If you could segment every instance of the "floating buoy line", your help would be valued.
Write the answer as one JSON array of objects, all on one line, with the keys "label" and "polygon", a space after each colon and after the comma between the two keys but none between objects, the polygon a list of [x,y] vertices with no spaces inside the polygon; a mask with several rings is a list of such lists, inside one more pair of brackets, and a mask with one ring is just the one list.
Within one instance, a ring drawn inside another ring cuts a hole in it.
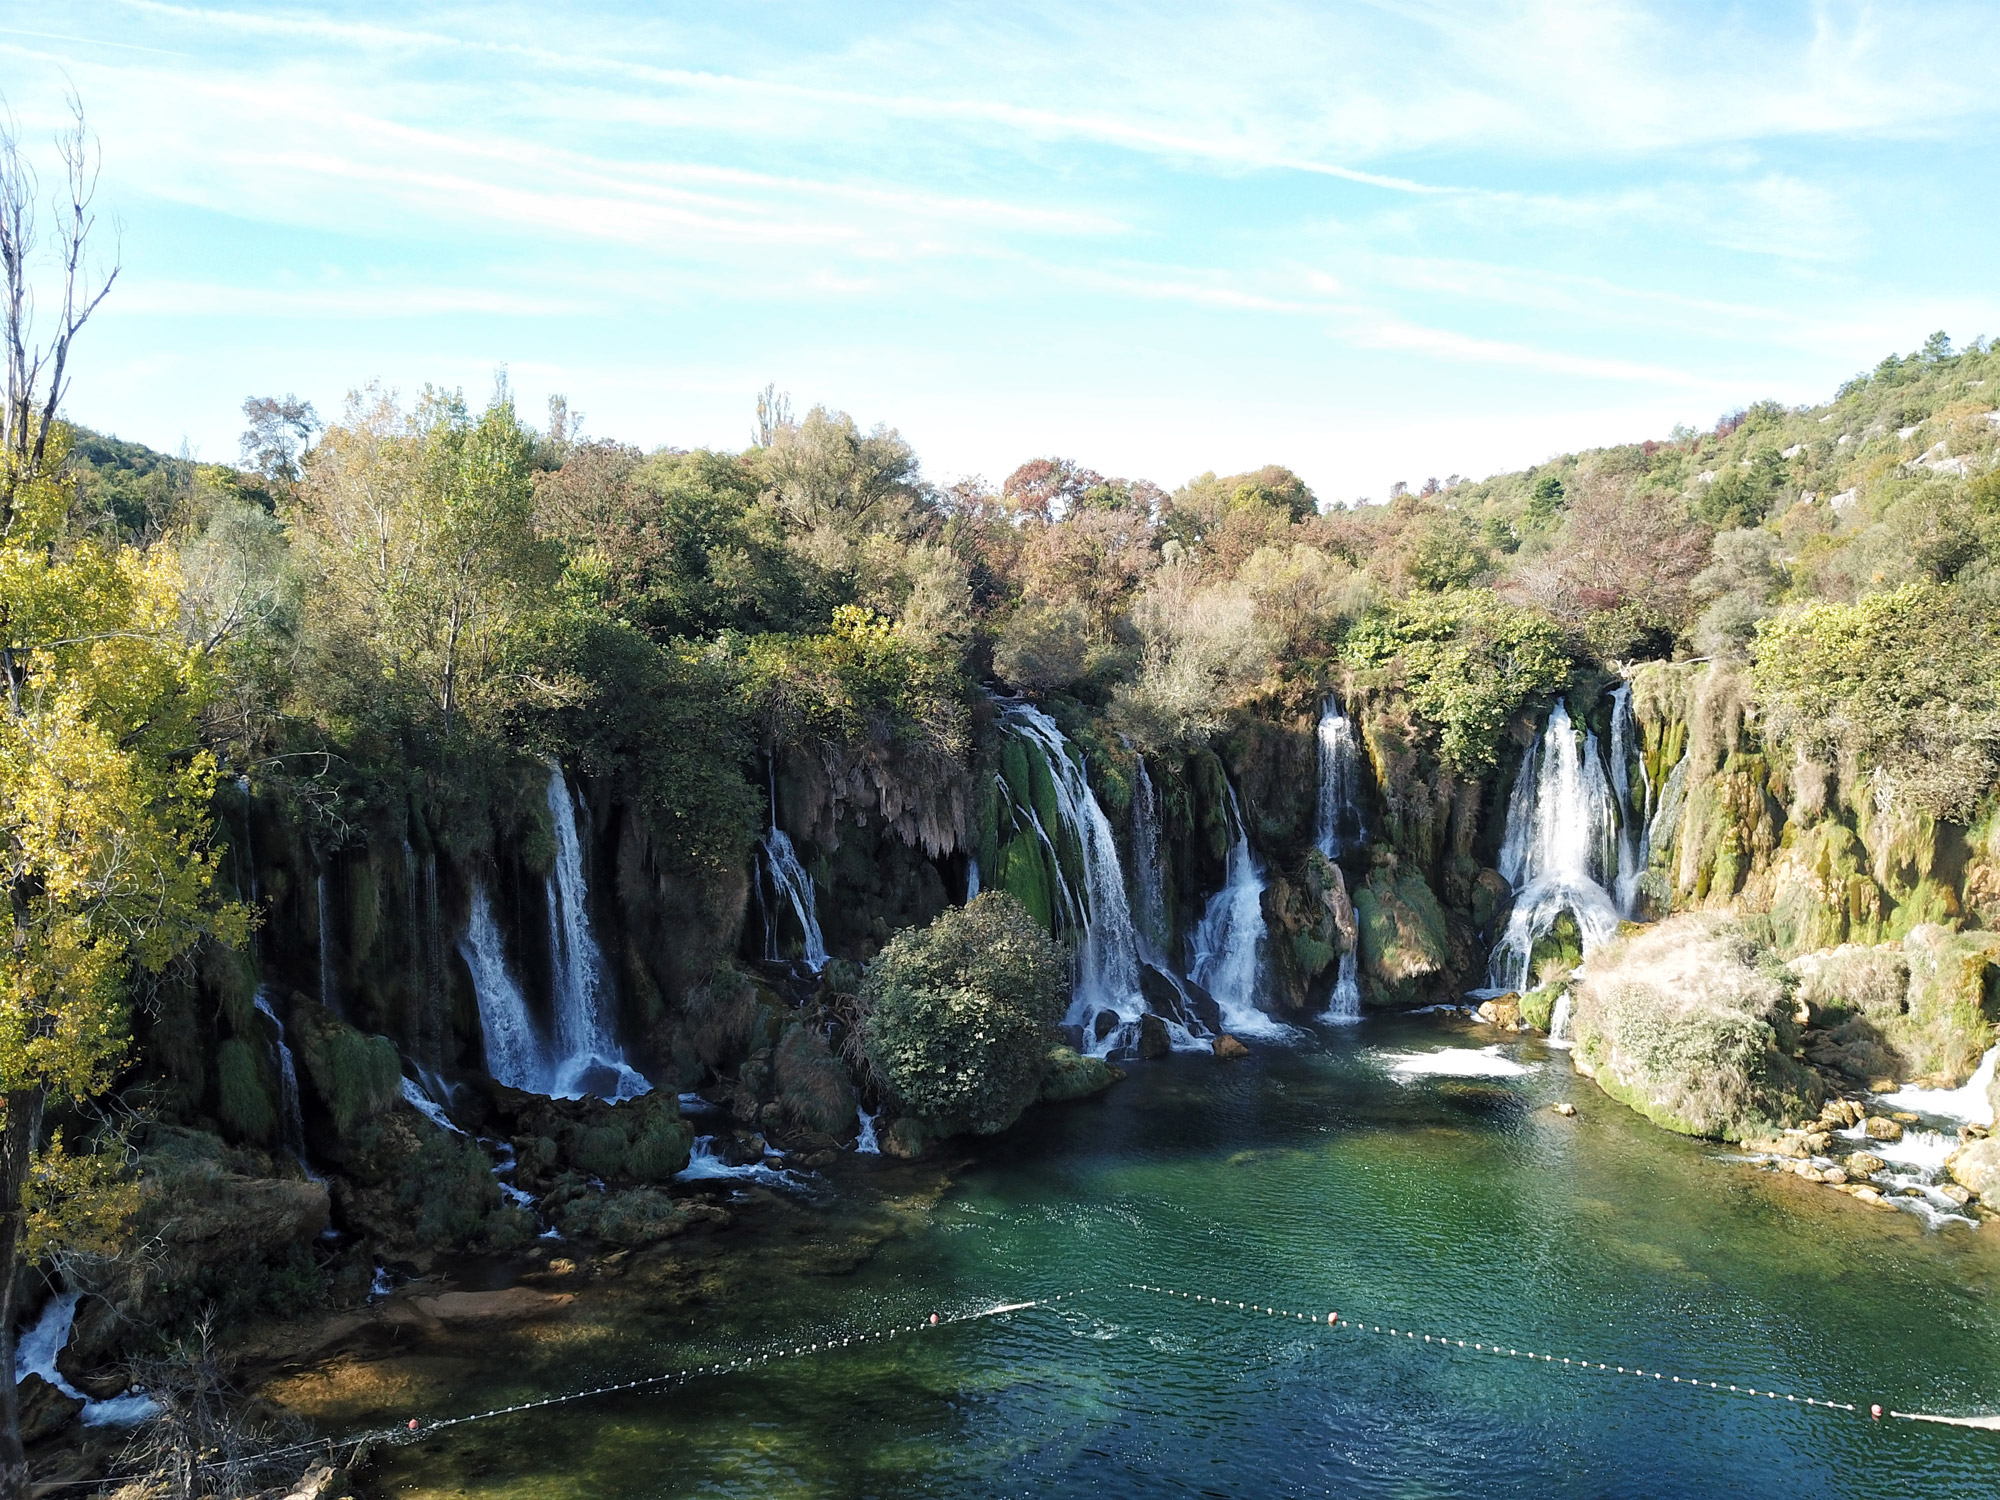
[{"label": "floating buoy line", "polygon": [[[770,1347],[751,1353],[618,1382],[606,1383],[459,1415],[427,1420],[413,1417],[398,1425],[333,1439],[323,1438],[268,1449],[238,1462],[258,1466],[309,1454],[353,1457],[376,1445],[408,1445],[460,1427],[607,1396],[676,1387],[698,1379],[754,1371],[785,1360],[811,1357],[851,1348],[886,1345],[901,1337],[928,1334],[1010,1313],[1057,1307],[1104,1289],[1084,1288],[1041,1298],[1007,1302],[959,1313],[933,1312],[915,1322],[867,1332]],[[1149,1283],[1123,1282],[1125,1290],[1249,1317],[1304,1324],[1331,1334],[1356,1334],[1402,1341],[1444,1354],[1510,1359],[1597,1376],[1629,1377],[1652,1385],[1864,1416],[2000,1431],[2000,1415],[1958,1416],[1892,1410],[1878,1403],[1863,1404],[1617,1364],[1574,1355],[1564,1356],[1491,1341],[1373,1323],[1330,1309],[1323,1313],[1185,1291]],[[119,1483],[115,1477],[42,1486],[49,1489]]]}]

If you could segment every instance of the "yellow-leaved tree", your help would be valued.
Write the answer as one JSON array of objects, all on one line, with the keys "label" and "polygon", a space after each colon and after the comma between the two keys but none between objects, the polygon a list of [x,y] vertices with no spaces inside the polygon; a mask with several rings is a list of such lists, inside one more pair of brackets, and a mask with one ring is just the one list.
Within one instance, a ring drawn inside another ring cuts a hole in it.
[{"label": "yellow-leaved tree", "polygon": [[[108,1089],[130,1048],[129,1003],[137,976],[160,970],[204,936],[240,942],[247,922],[243,910],[215,899],[208,810],[217,766],[199,743],[199,717],[211,685],[206,649],[188,644],[182,629],[181,585],[170,556],[78,536],[67,526],[74,490],[64,477],[68,430],[57,418],[73,340],[117,273],[90,285],[84,256],[95,167],[80,111],[59,144],[66,177],[53,249],[60,312],[51,342],[37,346],[28,323],[36,245],[34,178],[11,136],[0,132],[0,275],[4,275],[7,398],[0,416],[0,881],[7,922],[0,954],[0,1369],[12,1371],[20,1264],[79,1229],[101,1238],[109,1174],[44,1130],[51,1108],[88,1101]],[[0,1378],[0,1500],[27,1492],[14,1381]]]}]

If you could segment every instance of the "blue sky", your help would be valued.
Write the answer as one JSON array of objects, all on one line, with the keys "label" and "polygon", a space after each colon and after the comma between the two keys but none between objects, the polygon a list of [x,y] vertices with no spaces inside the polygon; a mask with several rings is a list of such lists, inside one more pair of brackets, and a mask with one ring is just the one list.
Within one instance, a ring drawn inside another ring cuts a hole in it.
[{"label": "blue sky", "polygon": [[27,145],[42,153],[68,84],[81,93],[104,150],[101,205],[121,223],[124,276],[81,349],[71,415],[154,445],[232,459],[245,395],[297,391],[331,415],[354,385],[461,385],[478,398],[504,364],[530,415],[562,391],[593,433],[645,444],[742,446],[763,383],[904,431],[934,477],[1002,476],[1023,458],[1052,453],[1170,486],[1200,471],[1287,462],[1326,498],[1383,497],[1392,481],[1511,468],[1571,447],[1661,434],[1762,396],[1803,403],[1932,331],[1999,334],[2000,32],[1991,3],[1666,5],[1379,0],[1375,3],[798,5],[769,0],[677,5],[206,5],[0,0],[0,82]]}]

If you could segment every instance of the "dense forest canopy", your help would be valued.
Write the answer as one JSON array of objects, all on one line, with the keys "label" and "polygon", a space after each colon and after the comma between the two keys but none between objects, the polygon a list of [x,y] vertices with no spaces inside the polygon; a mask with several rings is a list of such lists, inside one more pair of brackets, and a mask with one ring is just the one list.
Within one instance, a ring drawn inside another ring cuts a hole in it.
[{"label": "dense forest canopy", "polygon": [[[641,787],[670,857],[689,869],[741,866],[763,815],[756,752],[774,743],[820,746],[832,783],[857,775],[881,797],[897,779],[955,779],[981,684],[1092,709],[1139,749],[1196,745],[1248,710],[1306,702],[1347,671],[1400,685],[1440,761],[1468,775],[1492,765],[1507,717],[1609,663],[1693,656],[1751,663],[1773,733],[1929,813],[1963,818],[1994,779],[2000,506],[2000,352],[1936,338],[1852,380],[1825,406],[1750,405],[1703,431],[1564,456],[1527,471],[1397,490],[1386,503],[1326,507],[1286,468],[1192,478],[1172,491],[1056,457],[1026,461],[1002,483],[930,484],[901,435],[817,407],[799,417],[767,392],[757,443],[739,453],[641,449],[579,435],[559,402],[542,432],[525,424],[503,382],[477,411],[457,392],[360,390],[326,427],[296,398],[248,401],[243,468],[190,463],[80,430],[71,445],[75,533],[173,550],[187,582],[187,629],[230,644],[208,731],[229,763],[283,776],[309,798],[331,842],[375,805],[421,790],[437,804],[468,803],[517,749],[558,754]],[[962,827],[915,831],[934,850],[958,842]]]}]

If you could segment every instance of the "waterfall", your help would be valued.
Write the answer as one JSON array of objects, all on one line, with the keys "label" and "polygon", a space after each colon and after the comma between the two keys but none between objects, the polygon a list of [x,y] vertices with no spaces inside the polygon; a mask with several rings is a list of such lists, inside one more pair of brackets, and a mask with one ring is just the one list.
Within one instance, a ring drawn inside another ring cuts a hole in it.
[{"label": "waterfall", "polygon": [[1359,847],[1366,839],[1366,829],[1359,798],[1361,787],[1360,746],[1353,721],[1341,709],[1336,697],[1327,697],[1317,726],[1318,792],[1316,843],[1321,853],[1331,860]]},{"label": "waterfall", "polygon": [[967,905],[981,893],[981,870],[976,856],[969,856],[967,862],[967,872],[965,902]]},{"label": "waterfall", "polygon": [[546,1050],[522,992],[507,965],[503,940],[492,914],[488,893],[482,881],[472,886],[470,921],[458,948],[471,976],[480,1018],[485,1063],[490,1076],[505,1086],[537,1093],[552,1093]]},{"label": "waterfall", "polygon": [[858,1154],[881,1155],[876,1128],[876,1116],[864,1110],[857,1110],[858,1120],[858,1133],[855,1149]]},{"label": "waterfall", "polygon": [[271,1023],[280,1089],[283,1143],[287,1151],[311,1174],[307,1161],[301,1102],[294,1057],[287,1043],[284,1024],[271,1005],[266,991],[260,987],[253,999],[254,1008]]},{"label": "waterfall", "polygon": [[1567,988],[1556,999],[1552,1009],[1548,1035],[1549,1046],[1567,1050],[1571,1050],[1570,1027],[1572,1011],[1571,995]]},{"label": "waterfall", "polygon": [[590,1092],[609,1099],[632,1098],[649,1091],[650,1085],[626,1061],[615,1036],[601,954],[592,930],[587,907],[587,887],[576,808],[560,764],[552,764],[547,799],[557,846],[555,868],[546,880],[555,1001],[554,1043],[557,1080],[566,1098]]},{"label": "waterfall", "polygon": [[[775,815],[761,846],[764,863],[773,890],[785,899],[803,935],[803,961],[812,972],[819,973],[829,961],[817,915],[815,889],[810,876],[799,861],[791,839],[776,825]],[[783,961],[777,928],[767,909],[765,955],[769,962]]]},{"label": "waterfall", "polygon": [[1358,966],[1357,955],[1352,948],[1341,955],[1335,984],[1327,1008],[1318,1019],[1328,1024],[1352,1024],[1363,1020],[1357,970]]},{"label": "waterfall", "polygon": [[1489,961],[1490,986],[1524,991],[1532,986],[1531,966],[1533,946],[1566,911],[1575,918],[1585,953],[1616,934],[1620,914],[1606,884],[1617,875],[1616,808],[1594,735],[1586,732],[1580,745],[1565,703],[1556,703],[1542,737],[1524,758],[1509,803],[1499,869],[1516,894],[1508,926]]},{"label": "waterfall", "polygon": [[1167,941],[1167,926],[1164,907],[1163,884],[1158,855],[1160,824],[1158,795],[1146,768],[1144,755],[1137,756],[1137,774],[1131,810],[1132,820],[1133,884],[1137,905],[1136,918],[1139,937],[1155,952],[1164,948]]},{"label": "waterfall", "polygon": [[1190,977],[1207,989],[1217,1004],[1225,1030],[1233,1034],[1278,1038],[1292,1036],[1292,1029],[1277,1022],[1255,1005],[1262,979],[1265,926],[1261,903],[1265,882],[1263,868],[1250,845],[1234,786],[1229,786],[1229,809],[1236,836],[1227,858],[1225,885],[1211,899],[1191,939]]},{"label": "waterfall", "polygon": [[323,861],[318,863],[315,875],[318,968],[320,1003],[330,1011],[339,1014],[333,971],[330,955],[330,927],[329,904]]},{"label": "waterfall", "polygon": [[244,802],[245,832],[243,862],[247,879],[246,886],[252,906],[259,902],[258,878],[254,850],[254,832],[252,824],[254,808],[250,782],[247,776],[237,776],[236,783]]},{"label": "waterfall", "polygon": [[[1063,828],[1076,842],[1081,866],[1082,890],[1071,889],[1049,831],[1030,808],[1020,809],[1048,848],[1060,888],[1062,913],[1058,917],[1077,927],[1075,982],[1066,1023],[1083,1028],[1085,1048],[1098,1055],[1136,1042],[1139,1019],[1147,1008],[1139,986],[1137,936],[1126,895],[1122,867],[1109,821],[1092,793],[1083,768],[1053,719],[1026,703],[1009,703],[1002,707],[1002,723],[1043,755],[1052,780],[1056,814]],[[1098,1015],[1108,1010],[1117,1020],[1102,1038],[1094,1035]]]},{"label": "waterfall", "polygon": [[[1631,685],[1627,682],[1614,691],[1610,749],[1610,778],[1619,813],[1618,842],[1618,866],[1615,878],[1616,901],[1622,916],[1637,916],[1639,887],[1648,859],[1646,816],[1651,800],[1651,785],[1642,757],[1635,757],[1636,734],[1631,703]],[[1644,786],[1647,807],[1635,811],[1631,803],[1630,769],[1636,758]]]}]

